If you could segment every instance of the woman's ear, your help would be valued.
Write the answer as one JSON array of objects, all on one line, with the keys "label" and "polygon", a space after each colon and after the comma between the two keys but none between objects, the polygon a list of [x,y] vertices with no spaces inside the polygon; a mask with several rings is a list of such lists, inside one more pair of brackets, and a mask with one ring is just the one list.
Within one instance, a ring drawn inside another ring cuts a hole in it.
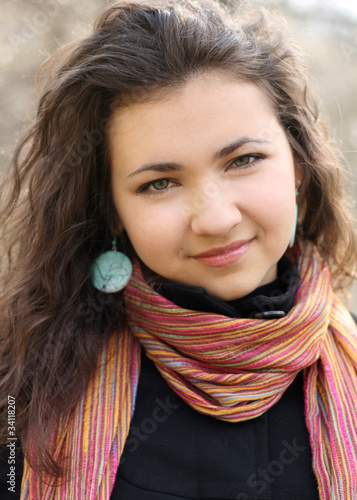
[{"label": "woman's ear", "polygon": [[117,226],[117,234],[119,235],[123,233],[124,231],[124,227],[121,221],[118,219],[116,226]]},{"label": "woman's ear", "polygon": [[294,154],[294,163],[295,181],[295,185],[296,189],[298,189],[302,183],[304,175],[303,174],[303,169],[301,160],[298,156]]},{"label": "woman's ear", "polygon": [[114,236],[120,237],[124,231],[124,227],[115,208],[113,207],[112,211],[111,211],[107,221],[108,225],[108,228],[111,234]]}]

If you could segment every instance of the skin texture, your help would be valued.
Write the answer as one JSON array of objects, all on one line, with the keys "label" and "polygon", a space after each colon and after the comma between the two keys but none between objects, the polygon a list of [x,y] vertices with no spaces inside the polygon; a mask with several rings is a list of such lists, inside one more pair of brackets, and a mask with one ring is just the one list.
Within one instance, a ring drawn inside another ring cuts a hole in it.
[{"label": "skin texture", "polygon": [[[213,295],[223,300],[232,300],[246,295],[259,286],[271,282],[277,276],[277,263],[286,250],[293,231],[296,201],[295,189],[300,183],[300,169],[296,163],[284,131],[277,119],[264,92],[256,86],[221,74],[209,73],[194,78],[182,87],[165,96],[146,103],[137,103],[116,111],[112,118],[110,137],[113,199],[121,221],[120,231],[125,229],[137,254],[148,267],[163,277],[182,283],[201,286]],[[200,254],[219,248],[223,248],[238,242],[229,252],[221,249],[216,257],[198,258]],[[221,151],[234,143],[232,148]]]}]

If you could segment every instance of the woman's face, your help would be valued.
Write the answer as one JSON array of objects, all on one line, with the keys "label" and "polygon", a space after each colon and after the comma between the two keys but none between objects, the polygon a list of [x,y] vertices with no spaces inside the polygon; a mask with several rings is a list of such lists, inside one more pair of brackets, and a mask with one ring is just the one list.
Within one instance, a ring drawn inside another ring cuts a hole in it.
[{"label": "woman's face", "polygon": [[265,94],[254,85],[216,74],[210,74],[197,77],[175,92],[155,102],[132,104],[126,109],[117,111],[113,118],[110,138],[113,198],[121,221],[137,254],[148,267],[161,276],[182,283],[204,287],[213,295],[223,300],[234,300],[277,278],[277,263],[287,249],[293,231],[296,199],[294,190],[299,183],[300,172],[294,163],[293,155],[284,131],[278,122]]}]

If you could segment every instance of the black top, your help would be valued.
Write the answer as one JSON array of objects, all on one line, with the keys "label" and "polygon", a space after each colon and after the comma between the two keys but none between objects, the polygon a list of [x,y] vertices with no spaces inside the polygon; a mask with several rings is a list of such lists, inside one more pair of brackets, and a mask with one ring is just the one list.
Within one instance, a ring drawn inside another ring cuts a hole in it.
[{"label": "black top", "polygon": [[[315,500],[319,498],[316,480],[312,471],[312,460],[308,434],[304,417],[303,377],[301,372],[278,402],[260,417],[248,421],[236,423],[226,422],[199,413],[187,405],[166,383],[152,362],[143,354],[135,410],[124,452],[119,466],[111,500],[181,500],[185,499],[252,500]],[[236,301],[224,302],[211,296],[202,288],[165,281],[160,287],[160,293],[180,306],[191,309],[222,314],[232,317],[274,317],[287,313],[293,304],[298,284],[296,268],[287,261],[280,261],[278,271],[279,279]],[[16,460],[16,471],[20,477],[16,479],[16,494],[9,492],[7,483],[9,470],[7,462],[8,450],[4,451],[5,462],[0,463],[0,500],[14,500],[19,498],[22,469],[21,456]]]}]

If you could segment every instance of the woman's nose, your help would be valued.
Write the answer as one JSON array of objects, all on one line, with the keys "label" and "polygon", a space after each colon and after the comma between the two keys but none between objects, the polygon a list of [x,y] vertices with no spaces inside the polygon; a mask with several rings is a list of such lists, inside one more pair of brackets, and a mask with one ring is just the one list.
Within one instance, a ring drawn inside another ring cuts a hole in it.
[{"label": "woman's nose", "polygon": [[232,228],[241,222],[242,218],[241,212],[232,197],[232,193],[228,193],[220,187],[212,185],[210,189],[206,189],[191,199],[191,231],[197,235],[204,236],[213,236],[217,237],[226,235]]}]

